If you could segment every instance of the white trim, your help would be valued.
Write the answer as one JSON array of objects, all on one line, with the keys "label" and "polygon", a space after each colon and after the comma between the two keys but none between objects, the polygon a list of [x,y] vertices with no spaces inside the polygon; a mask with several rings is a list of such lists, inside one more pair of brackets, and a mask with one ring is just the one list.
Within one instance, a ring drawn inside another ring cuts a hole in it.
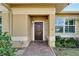
[{"label": "white trim", "polygon": [[79,39],[79,35],[77,34],[69,34],[71,33],[67,34],[58,33],[57,35],[56,33],[56,36],[67,37],[75,37],[73,38],[78,37]]},{"label": "white trim", "polygon": [[36,20],[32,21],[32,37],[34,42],[35,38],[34,34],[35,35],[34,27],[34,23],[37,22],[43,22],[43,41],[45,41],[45,21],[41,20]]},{"label": "white trim", "polygon": [[34,42],[34,22],[32,22],[32,36]]}]

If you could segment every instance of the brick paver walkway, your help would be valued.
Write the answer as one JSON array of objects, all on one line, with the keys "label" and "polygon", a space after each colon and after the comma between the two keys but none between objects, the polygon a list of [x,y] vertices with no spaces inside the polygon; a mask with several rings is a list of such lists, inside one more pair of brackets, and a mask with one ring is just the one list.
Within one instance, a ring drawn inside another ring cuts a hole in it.
[{"label": "brick paver walkway", "polygon": [[31,42],[31,43],[25,50],[23,54],[23,56],[54,56],[54,52],[50,49],[46,42]]}]

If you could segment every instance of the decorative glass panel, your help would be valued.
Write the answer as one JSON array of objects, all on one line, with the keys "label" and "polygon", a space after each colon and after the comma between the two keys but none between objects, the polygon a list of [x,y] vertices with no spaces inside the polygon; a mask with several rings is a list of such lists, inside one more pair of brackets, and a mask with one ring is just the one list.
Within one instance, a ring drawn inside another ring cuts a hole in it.
[{"label": "decorative glass panel", "polygon": [[54,31],[59,32],[63,32],[63,26],[56,26],[56,30]]}]

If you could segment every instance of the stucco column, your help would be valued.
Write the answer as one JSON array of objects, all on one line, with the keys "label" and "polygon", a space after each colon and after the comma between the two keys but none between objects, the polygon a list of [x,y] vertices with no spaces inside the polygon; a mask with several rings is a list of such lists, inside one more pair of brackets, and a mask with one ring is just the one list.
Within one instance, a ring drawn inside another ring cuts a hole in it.
[{"label": "stucco column", "polygon": [[49,38],[48,43],[50,47],[55,47],[55,12],[54,14],[50,14],[49,17]]}]

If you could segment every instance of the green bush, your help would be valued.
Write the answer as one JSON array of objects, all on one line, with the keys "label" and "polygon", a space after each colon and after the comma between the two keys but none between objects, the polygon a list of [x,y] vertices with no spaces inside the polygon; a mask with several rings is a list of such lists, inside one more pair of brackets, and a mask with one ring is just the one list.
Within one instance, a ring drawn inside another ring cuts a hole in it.
[{"label": "green bush", "polygon": [[76,40],[72,38],[68,39],[66,42],[66,46],[68,47],[75,48],[76,46],[76,41],[75,43]]},{"label": "green bush", "polygon": [[56,47],[60,47],[67,48],[79,48],[79,40],[75,40],[74,38],[62,38],[58,36],[56,36],[56,40],[55,43]]},{"label": "green bush", "polygon": [[0,56],[11,56],[15,55],[15,50],[16,52],[15,48],[12,47],[11,40],[11,36],[6,32],[4,33],[0,33]]}]

